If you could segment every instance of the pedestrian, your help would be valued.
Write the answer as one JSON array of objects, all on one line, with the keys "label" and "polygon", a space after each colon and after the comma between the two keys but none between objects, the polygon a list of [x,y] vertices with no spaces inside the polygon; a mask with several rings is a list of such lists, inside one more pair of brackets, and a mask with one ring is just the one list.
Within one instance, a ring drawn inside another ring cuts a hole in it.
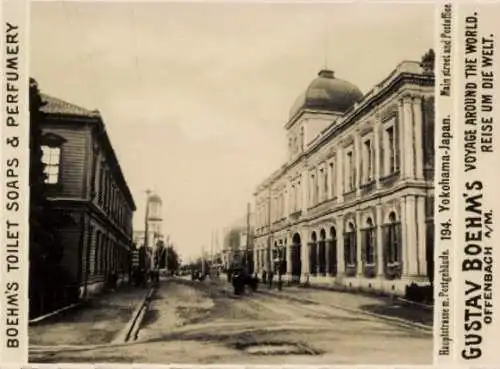
[{"label": "pedestrian", "polygon": [[274,274],[274,272],[272,271],[270,271],[269,275],[268,286],[270,290],[272,287],[273,280]]},{"label": "pedestrian", "polygon": [[262,281],[264,284],[267,283],[267,272],[265,269],[262,273]]}]

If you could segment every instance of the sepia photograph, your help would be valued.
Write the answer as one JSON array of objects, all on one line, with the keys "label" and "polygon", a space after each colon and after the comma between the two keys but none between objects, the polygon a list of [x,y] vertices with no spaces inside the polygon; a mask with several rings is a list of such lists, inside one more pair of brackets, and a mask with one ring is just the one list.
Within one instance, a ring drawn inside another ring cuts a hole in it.
[{"label": "sepia photograph", "polygon": [[435,3],[421,3],[95,2],[43,1],[30,3],[29,66],[30,157],[29,248],[29,362],[34,363],[253,364],[350,365],[375,364],[433,364],[435,143]]}]

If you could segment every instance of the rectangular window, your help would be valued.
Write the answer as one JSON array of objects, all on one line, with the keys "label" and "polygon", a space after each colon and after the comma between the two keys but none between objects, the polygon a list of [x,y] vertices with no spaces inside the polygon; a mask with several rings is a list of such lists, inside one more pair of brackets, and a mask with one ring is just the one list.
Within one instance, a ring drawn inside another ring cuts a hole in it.
[{"label": "rectangular window", "polygon": [[45,183],[50,184],[59,184],[60,161],[61,151],[60,147],[42,146],[42,162],[45,166],[44,169],[44,173],[46,176]]},{"label": "rectangular window", "polygon": [[354,152],[350,151],[346,153],[346,167],[345,165],[346,171],[346,186],[347,192],[350,192],[354,190],[355,175],[354,170],[354,162],[353,153]]},{"label": "rectangular window", "polygon": [[334,164],[332,161],[329,165],[330,177],[330,196],[331,198],[335,197],[336,186],[335,184],[336,176],[334,171],[335,169]]},{"label": "rectangular window", "polygon": [[394,125],[389,125],[385,130],[385,146],[384,150],[385,154],[385,160],[386,175],[393,174],[396,170],[396,145]]},{"label": "rectangular window", "polygon": [[364,166],[365,170],[364,177],[364,181],[365,183],[369,183],[373,178],[373,174],[372,149],[372,143],[371,139],[367,139],[364,143],[363,161],[365,164]]},{"label": "rectangular window", "polygon": [[[325,200],[329,198],[330,197],[329,190],[329,172],[327,168],[325,171],[324,169],[324,174],[323,181],[324,179],[323,185],[324,189],[323,190],[323,199]],[[323,172],[323,169],[322,170]]]},{"label": "rectangular window", "polygon": [[315,178],[314,174],[311,174],[310,189],[310,204],[311,206],[314,205],[314,198],[315,182]]},{"label": "rectangular window", "polygon": [[315,185],[314,198],[314,204],[317,204],[319,201],[319,190],[320,192],[319,183],[319,178],[315,177],[314,181]]},{"label": "rectangular window", "polygon": [[302,195],[301,187],[301,183],[299,180],[297,183],[297,193],[296,206],[297,210],[300,210],[302,205],[302,201],[301,197]]}]

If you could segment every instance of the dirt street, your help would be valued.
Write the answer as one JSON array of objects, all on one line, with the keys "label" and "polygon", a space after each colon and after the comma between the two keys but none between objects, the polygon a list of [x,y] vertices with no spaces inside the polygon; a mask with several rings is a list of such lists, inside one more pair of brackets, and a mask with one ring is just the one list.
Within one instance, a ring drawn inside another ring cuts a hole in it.
[{"label": "dirt street", "polygon": [[[154,296],[142,324],[137,341],[125,344],[80,348],[76,347],[70,350],[44,350],[32,351],[31,362],[135,362],[161,364],[176,363],[206,364],[211,363],[240,364],[432,364],[432,333],[409,326],[405,327],[377,317],[349,310],[355,306],[356,298],[363,305],[382,305],[379,299],[363,296],[348,295],[343,297],[338,292],[318,292],[318,302],[311,302],[315,295],[308,292],[308,300],[290,299],[286,296],[294,291],[283,290],[283,295],[278,297],[264,291],[239,297],[233,296],[228,286],[214,284],[210,282],[193,282],[184,280],[164,281]],[[339,305],[345,300],[350,309],[335,308],[329,305],[329,300]],[[298,293],[292,296],[302,296]]]}]

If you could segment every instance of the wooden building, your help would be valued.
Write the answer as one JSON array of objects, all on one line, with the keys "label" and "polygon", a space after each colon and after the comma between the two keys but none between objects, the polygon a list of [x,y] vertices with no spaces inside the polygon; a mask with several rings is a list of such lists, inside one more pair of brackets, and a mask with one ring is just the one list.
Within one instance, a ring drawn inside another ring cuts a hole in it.
[{"label": "wooden building", "polygon": [[80,297],[98,292],[107,286],[112,286],[126,279],[129,274],[130,253],[132,244],[132,217],[136,207],[133,198],[113,149],[102,118],[98,111],[91,111],[50,96],[42,94],[43,103],[41,128],[42,132],[42,160],[45,165],[45,169],[48,197],[55,207],[70,214],[74,222],[60,230],[64,246],[64,254],[61,262],[70,279],[68,282],[79,287]]}]

